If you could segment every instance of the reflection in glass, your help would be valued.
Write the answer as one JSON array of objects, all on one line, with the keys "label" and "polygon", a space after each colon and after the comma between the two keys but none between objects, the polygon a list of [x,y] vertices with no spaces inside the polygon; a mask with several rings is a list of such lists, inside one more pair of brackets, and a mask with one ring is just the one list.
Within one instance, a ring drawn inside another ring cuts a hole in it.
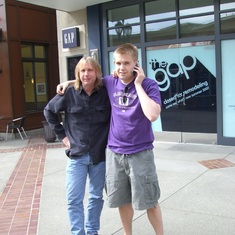
[{"label": "reflection in glass", "polygon": [[212,12],[214,11],[213,0],[207,0],[199,1],[193,0],[187,1],[183,0],[179,0],[179,15],[181,16],[197,14]]},{"label": "reflection in glass", "polygon": [[214,34],[214,15],[208,15],[210,16],[205,16],[195,17],[183,19],[180,20],[180,37],[184,37],[201,36],[210,35]]},{"label": "reflection in glass", "polygon": [[235,9],[235,4],[234,0],[220,0],[220,10],[222,10]]},{"label": "reflection in glass", "polygon": [[134,5],[113,9],[108,11],[108,21],[107,23],[109,28],[107,33],[108,35],[108,45],[111,46],[116,46],[126,42],[135,43],[139,43],[140,41],[140,28],[139,24],[140,20],[139,5],[137,4],[138,5]]},{"label": "reflection in glass", "polygon": [[[129,42],[132,43],[139,43],[140,41],[140,27],[139,25],[133,26],[126,24],[126,25],[119,28],[120,30],[119,34],[116,29],[112,29],[108,31],[108,38],[109,46],[115,46],[120,45],[120,44]],[[128,28],[130,29],[127,29]]]},{"label": "reflection in glass", "polygon": [[167,2],[164,0],[161,0],[157,1],[153,1],[145,3],[145,20],[147,21],[163,19],[167,19],[172,17],[176,17],[175,2],[175,0],[168,0]]},{"label": "reflection in glass", "polygon": [[120,21],[123,23],[124,20],[126,24],[127,23],[130,24],[135,23],[140,21],[139,5],[130,5],[132,6],[128,6],[114,9],[108,11],[108,27],[115,27],[116,23]]},{"label": "reflection in glass", "polygon": [[165,21],[163,22],[146,24],[146,41],[148,42],[158,40],[168,39],[172,39],[176,38],[176,21],[174,20],[170,20],[172,21]]},{"label": "reflection in glass", "polygon": [[226,13],[220,14],[221,32],[222,33],[235,33],[235,26],[234,28],[235,22],[235,12],[230,12]]}]

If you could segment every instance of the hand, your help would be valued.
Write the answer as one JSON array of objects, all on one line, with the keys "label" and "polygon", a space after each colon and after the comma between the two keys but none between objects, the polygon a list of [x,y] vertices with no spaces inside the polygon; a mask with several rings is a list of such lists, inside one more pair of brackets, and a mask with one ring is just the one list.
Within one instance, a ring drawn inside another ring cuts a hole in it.
[{"label": "hand", "polygon": [[57,89],[56,90],[57,94],[62,95],[63,95],[68,86],[71,84],[71,81],[68,81],[61,83],[58,85],[57,84]]},{"label": "hand", "polygon": [[65,146],[68,148],[70,148],[70,142],[67,136],[61,141],[65,144]]},{"label": "hand", "polygon": [[116,70],[112,70],[112,71],[111,75],[115,78],[119,78],[118,77]]},{"label": "hand", "polygon": [[140,84],[141,85],[146,76],[145,75],[145,74],[142,68],[138,66],[139,67],[135,67],[134,70],[137,74],[136,78],[134,84],[135,82],[135,86],[136,85]]},{"label": "hand", "polygon": [[57,89],[56,90],[57,94],[62,95],[63,95],[67,87],[66,83],[62,83],[58,85],[57,84]]}]

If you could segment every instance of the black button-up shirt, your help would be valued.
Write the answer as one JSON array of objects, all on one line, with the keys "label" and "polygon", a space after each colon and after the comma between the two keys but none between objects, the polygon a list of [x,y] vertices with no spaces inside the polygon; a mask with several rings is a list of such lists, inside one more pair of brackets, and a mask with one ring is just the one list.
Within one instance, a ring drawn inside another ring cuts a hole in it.
[{"label": "black button-up shirt", "polygon": [[[63,96],[57,95],[48,103],[44,110],[44,116],[52,129],[60,140],[61,140],[67,136],[70,142],[70,149],[65,151],[70,158],[77,157],[89,153],[93,160],[93,164],[97,164],[100,162],[105,160],[105,150],[108,136],[110,121],[110,104],[106,89],[104,86],[97,90],[94,90],[90,96],[81,88],[77,90],[72,86],[68,87],[68,88]],[[62,126],[58,113],[62,111],[65,111],[65,121]]]}]

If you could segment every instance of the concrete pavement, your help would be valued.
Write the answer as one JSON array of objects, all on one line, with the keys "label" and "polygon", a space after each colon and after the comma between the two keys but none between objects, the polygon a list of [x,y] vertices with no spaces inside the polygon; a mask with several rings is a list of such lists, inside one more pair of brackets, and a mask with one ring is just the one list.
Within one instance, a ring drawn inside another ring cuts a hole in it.
[{"label": "concrete pavement", "polygon": [[[155,159],[161,190],[160,204],[162,211],[165,235],[235,235],[235,146],[201,145],[203,144],[187,144],[168,142],[161,142],[160,140],[154,142]],[[70,235],[65,196],[65,178],[66,158],[64,152],[65,148],[56,142],[51,144],[46,143],[45,161],[39,209],[39,214],[37,228],[37,235]],[[27,144],[27,140],[15,139],[17,140],[0,141],[0,197],[13,171],[19,160],[21,154]],[[117,209],[110,209],[104,204],[101,220],[100,235],[119,235],[123,234],[122,228]],[[136,211],[133,222],[133,235],[150,235],[154,234],[152,229],[148,221],[145,211]],[[16,147],[20,151],[11,151]],[[12,233],[0,233],[1,235],[10,234]],[[104,199],[106,200],[104,192]]]}]

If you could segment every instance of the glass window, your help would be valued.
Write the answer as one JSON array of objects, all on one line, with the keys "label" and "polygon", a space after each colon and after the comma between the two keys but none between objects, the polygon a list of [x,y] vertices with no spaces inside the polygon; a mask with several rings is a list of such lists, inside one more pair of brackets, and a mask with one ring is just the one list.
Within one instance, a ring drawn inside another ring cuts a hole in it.
[{"label": "glass window", "polygon": [[47,102],[46,82],[46,63],[42,62],[36,62],[35,65],[35,78],[36,88],[36,92],[37,108],[40,110],[42,110],[45,106]]},{"label": "glass window", "polygon": [[235,33],[235,26],[234,28],[235,22],[235,12],[226,12],[228,13],[224,13],[220,14],[220,19],[221,29],[221,33],[225,34],[226,33]]},{"label": "glass window", "polygon": [[45,58],[45,47],[43,46],[36,46],[34,47],[35,49],[35,57],[38,58]]},{"label": "glass window", "polygon": [[164,0],[159,0],[157,1],[153,1],[145,3],[145,20],[148,21],[158,20],[162,19],[166,19],[174,17],[176,17],[175,2],[175,0],[168,0],[167,2]]},{"label": "glass window", "polygon": [[120,32],[116,32],[116,30],[114,29],[108,31],[109,46],[115,46],[120,45],[120,44],[129,42],[132,43],[139,43],[140,41],[140,27],[139,25],[135,26],[133,26],[126,24],[126,25],[122,27]]},{"label": "glass window", "polygon": [[21,54],[23,58],[32,58],[33,56],[33,49],[31,45],[21,45]]},{"label": "glass window", "polygon": [[108,27],[115,27],[115,25],[119,22],[125,23],[123,22],[124,20],[126,24],[127,23],[132,24],[130,23],[135,23],[140,21],[140,18],[139,5],[130,5],[132,6],[128,6],[114,9],[108,11]]},{"label": "glass window", "polygon": [[26,111],[31,110],[36,110],[36,107],[35,88],[34,84],[35,82],[33,74],[33,63],[31,62],[23,62],[24,78],[24,89],[25,99]]},{"label": "glass window", "polygon": [[148,42],[158,40],[171,39],[175,39],[176,37],[176,20],[170,20],[172,21],[167,21],[155,23],[152,23],[146,24],[146,41]]},{"label": "glass window", "polygon": [[128,6],[110,10],[108,12],[108,23],[108,42],[109,46],[114,46],[119,45],[125,42],[135,43],[139,43],[140,41],[140,18],[139,5],[130,5],[132,6]]},{"label": "glass window", "polygon": [[235,137],[235,127],[234,123],[235,117],[235,102],[234,104],[235,96],[235,87],[234,70],[230,68],[235,68],[235,53],[231,53],[231,49],[235,48],[235,41],[234,39],[232,40],[226,40],[222,41],[221,45],[222,59],[222,91],[223,119],[222,117],[223,123],[223,136],[226,137]]},{"label": "glass window", "polygon": [[220,10],[222,10],[235,9],[235,4],[234,0],[220,0]]},{"label": "glass window", "polygon": [[208,13],[208,12],[212,12],[214,11],[213,0],[199,0],[201,1],[195,0],[186,1],[184,0],[179,0],[179,15],[182,16],[197,14]]},{"label": "glass window", "polygon": [[182,19],[180,21],[180,37],[189,37],[198,36],[213,35],[214,33],[214,15],[209,15],[207,16],[194,17],[190,18]]},{"label": "glass window", "polygon": [[45,54],[45,46],[31,45],[27,45],[23,44],[21,47],[22,56],[23,62],[24,84],[25,103],[25,107],[26,111],[42,111],[48,101],[47,98],[47,70],[46,63],[47,65]]},{"label": "glass window", "polygon": [[68,57],[67,60],[67,64],[68,76],[68,80],[74,80],[76,79],[75,74],[75,69],[77,64],[83,56],[71,56],[73,57]]},{"label": "glass window", "polygon": [[[198,42],[179,44],[174,44],[162,46],[152,46],[146,48],[146,52],[147,76],[157,81],[161,94],[162,102],[161,121],[163,131],[184,131],[216,133],[216,83],[215,48],[214,41],[205,41],[203,42]],[[181,114],[180,108],[184,110]],[[203,117],[203,124],[202,122],[200,117]]]}]

